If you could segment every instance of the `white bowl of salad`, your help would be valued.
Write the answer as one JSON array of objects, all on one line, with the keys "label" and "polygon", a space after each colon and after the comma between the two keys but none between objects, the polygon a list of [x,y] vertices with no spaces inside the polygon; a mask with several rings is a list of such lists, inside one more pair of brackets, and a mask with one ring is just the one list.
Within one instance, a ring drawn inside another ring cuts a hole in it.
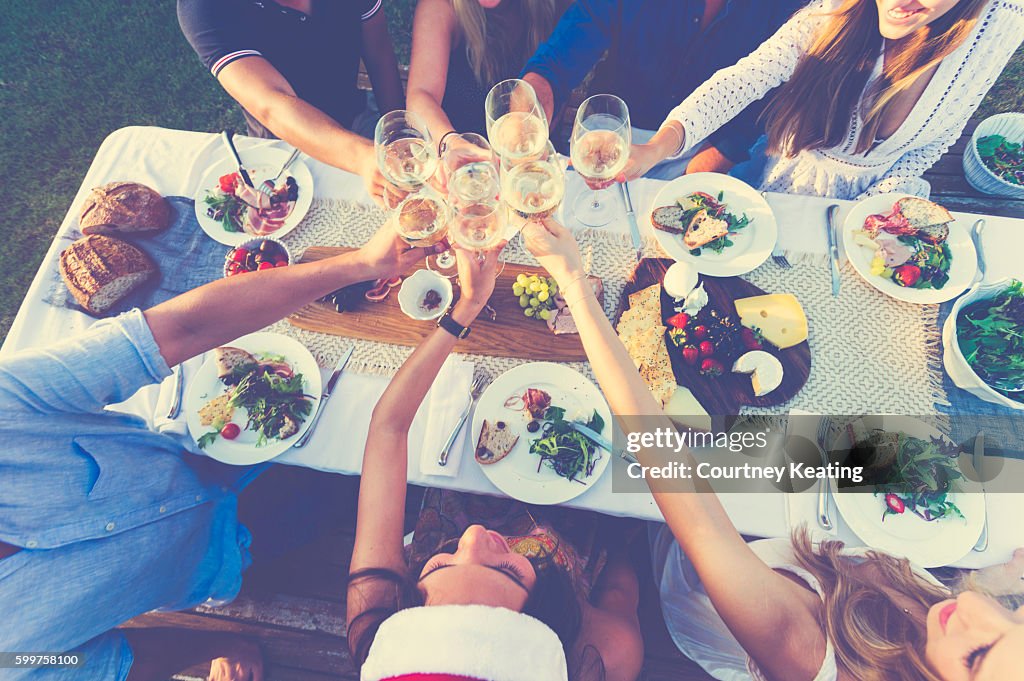
[{"label": "white bowl of salad", "polygon": [[957,386],[986,401],[1018,410],[1024,410],[1024,392],[1015,393],[998,387],[1024,383],[1024,284],[1014,279],[1005,278],[990,282],[980,282],[956,301],[943,326],[943,361],[946,371]]}]

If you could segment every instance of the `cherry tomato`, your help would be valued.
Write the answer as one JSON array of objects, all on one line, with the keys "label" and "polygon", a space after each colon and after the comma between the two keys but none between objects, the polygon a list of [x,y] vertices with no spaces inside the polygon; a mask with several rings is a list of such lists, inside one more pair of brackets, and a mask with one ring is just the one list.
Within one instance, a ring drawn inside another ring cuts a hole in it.
[{"label": "cherry tomato", "polygon": [[275,267],[278,268],[282,267],[286,267],[288,264],[287,260],[281,260],[276,262]]},{"label": "cherry tomato", "polygon": [[268,261],[260,262],[257,269],[261,271],[274,268],[274,264]]},{"label": "cherry tomato", "polygon": [[239,178],[238,173],[230,173],[219,177],[219,186],[222,192],[229,194],[233,194],[235,190]]},{"label": "cherry tomato", "polygon": [[241,431],[240,427],[234,423],[229,423],[224,425],[220,432],[221,437],[230,440],[237,438]]},{"label": "cherry tomato", "polygon": [[274,259],[275,266],[287,265],[288,261],[286,256],[281,255]]},{"label": "cherry tomato", "polygon": [[241,247],[236,247],[232,252],[231,256],[231,260],[237,263],[244,263],[247,257],[249,252],[245,248]]},{"label": "cherry tomato", "polygon": [[885,502],[888,508],[888,511],[895,514],[902,514],[905,510],[905,503],[900,497],[892,493],[887,493],[885,496]]}]

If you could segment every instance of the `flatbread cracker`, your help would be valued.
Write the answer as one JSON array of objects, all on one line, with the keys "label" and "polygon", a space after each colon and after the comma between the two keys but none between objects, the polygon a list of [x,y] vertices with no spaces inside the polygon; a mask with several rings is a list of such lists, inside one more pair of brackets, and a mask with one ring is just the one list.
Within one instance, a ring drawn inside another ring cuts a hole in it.
[{"label": "flatbread cracker", "polygon": [[630,308],[651,309],[658,309],[660,315],[660,305],[661,283],[656,283],[629,296],[629,300]]}]

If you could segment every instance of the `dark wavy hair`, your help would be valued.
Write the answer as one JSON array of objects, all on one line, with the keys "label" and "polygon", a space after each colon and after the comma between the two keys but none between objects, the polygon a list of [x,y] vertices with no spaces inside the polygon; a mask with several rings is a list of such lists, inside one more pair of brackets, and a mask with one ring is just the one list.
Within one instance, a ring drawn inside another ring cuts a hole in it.
[{"label": "dark wavy hair", "polygon": [[[385,568],[366,568],[349,574],[347,584],[348,590],[359,589],[361,585],[377,587],[387,585],[394,589],[394,595],[386,604],[372,606],[363,611],[350,622],[348,643],[354,661],[359,667],[364,663],[380,625],[389,617],[401,610],[424,605],[424,597],[419,585],[419,576],[427,560],[412,563],[404,574]],[[579,635],[582,622],[582,610],[573,584],[567,571],[549,557],[531,559],[537,578],[524,606],[522,612],[541,621],[554,631],[560,640],[568,658]]]}]

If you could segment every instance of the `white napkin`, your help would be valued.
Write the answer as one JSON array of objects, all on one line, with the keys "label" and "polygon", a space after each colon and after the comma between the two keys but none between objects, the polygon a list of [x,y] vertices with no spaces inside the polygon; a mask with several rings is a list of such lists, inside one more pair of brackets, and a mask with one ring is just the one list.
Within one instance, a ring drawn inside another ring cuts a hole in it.
[{"label": "white napkin", "polygon": [[175,374],[173,373],[160,384],[158,393],[153,410],[152,421],[153,427],[157,432],[184,437],[188,435],[187,419],[184,407],[184,399],[191,379],[203,364],[204,354],[186,361],[181,364],[184,382],[182,390],[182,407],[176,418],[168,418],[169,411],[175,396]]},{"label": "white napkin", "polygon": [[450,451],[446,467],[438,465],[438,458],[443,447],[463,410],[470,400],[470,391],[474,367],[473,363],[460,360],[450,360],[444,367],[448,370],[436,380],[427,396],[424,430],[423,446],[420,453],[420,472],[425,475],[454,477],[458,475],[461,459],[466,447],[466,440],[471,429],[470,418],[467,419]]},{"label": "white napkin", "polygon": [[[831,494],[829,498],[829,511],[834,530],[826,531],[817,522],[817,503],[820,487],[829,484],[829,480],[823,479],[816,484],[801,492],[786,493],[786,509],[788,525],[791,531],[804,524],[809,530],[812,541],[818,542],[824,539],[834,539],[838,537],[841,519]],[[798,418],[791,419],[788,436],[801,436],[816,443],[817,420],[813,418],[816,414],[792,408],[790,415]]]}]

